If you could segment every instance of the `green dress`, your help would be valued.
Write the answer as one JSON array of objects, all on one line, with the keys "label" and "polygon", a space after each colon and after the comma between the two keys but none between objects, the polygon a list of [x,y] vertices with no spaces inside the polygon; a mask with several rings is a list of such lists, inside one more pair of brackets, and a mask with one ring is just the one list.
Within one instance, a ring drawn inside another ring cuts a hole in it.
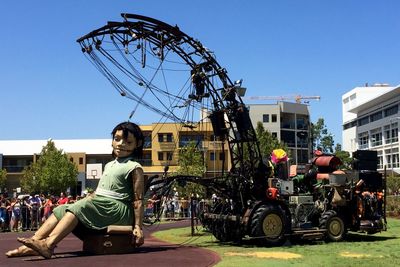
[{"label": "green dress", "polygon": [[72,204],[67,204],[59,206],[52,211],[58,220],[62,218],[66,211],[72,212],[85,227],[96,230],[100,230],[105,228],[110,225],[132,225],[134,213],[132,205],[133,197],[133,184],[130,175],[133,170],[137,168],[141,168],[141,165],[129,158],[116,159],[106,164],[102,177],[100,178],[98,186],[94,195],[86,197]]}]

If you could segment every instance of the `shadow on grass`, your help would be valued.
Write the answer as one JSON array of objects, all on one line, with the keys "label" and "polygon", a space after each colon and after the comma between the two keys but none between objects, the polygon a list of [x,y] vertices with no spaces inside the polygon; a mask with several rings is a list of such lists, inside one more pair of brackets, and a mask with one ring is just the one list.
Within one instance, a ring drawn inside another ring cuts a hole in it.
[{"label": "shadow on grass", "polygon": [[366,242],[383,241],[393,239],[397,239],[400,237],[390,236],[372,235],[362,234],[352,233],[348,233],[346,237],[345,241],[350,242]]},{"label": "shadow on grass", "polygon": [[[243,240],[239,242],[226,242],[218,241],[212,234],[207,232],[197,233],[192,237],[193,239],[206,237],[211,239],[208,241],[204,241],[198,244],[193,244],[194,246],[206,248],[219,247],[237,247],[246,248],[269,247],[267,246],[258,244],[255,240]],[[347,233],[345,239],[339,242],[355,243],[358,242],[374,242],[390,240],[395,239],[400,239],[400,237],[393,236],[371,235],[364,234],[360,233],[355,233]],[[321,245],[329,243],[333,243],[331,242],[322,240],[322,239],[313,240],[309,240],[297,238],[291,238],[289,237],[285,244],[281,247],[288,247],[300,245]],[[187,244],[192,242],[185,242],[187,246]]]}]

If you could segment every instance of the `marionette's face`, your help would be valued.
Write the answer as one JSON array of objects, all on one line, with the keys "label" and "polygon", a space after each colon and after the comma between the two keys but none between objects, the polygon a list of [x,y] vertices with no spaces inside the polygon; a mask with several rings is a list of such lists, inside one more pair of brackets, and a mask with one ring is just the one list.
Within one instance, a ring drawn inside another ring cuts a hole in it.
[{"label": "marionette's face", "polygon": [[129,132],[127,137],[128,138],[124,139],[122,130],[117,130],[114,135],[114,137],[112,143],[114,154],[117,158],[121,158],[126,157],[132,154],[133,150],[135,149],[137,145],[137,141],[133,134]]}]

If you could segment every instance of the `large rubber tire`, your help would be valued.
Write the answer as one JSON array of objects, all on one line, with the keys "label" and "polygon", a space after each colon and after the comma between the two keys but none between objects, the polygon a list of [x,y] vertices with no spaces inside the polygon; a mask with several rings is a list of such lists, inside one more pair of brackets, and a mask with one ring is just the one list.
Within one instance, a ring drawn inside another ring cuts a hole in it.
[{"label": "large rubber tire", "polygon": [[322,214],[320,221],[320,228],[322,229],[326,229],[326,235],[325,237],[326,241],[330,241],[337,242],[343,240],[345,236],[346,232],[346,228],[344,223],[342,219],[338,216],[336,212],[332,210],[328,210]]},{"label": "large rubber tire", "polygon": [[270,246],[279,246],[284,244],[286,240],[286,234],[290,226],[284,210],[278,205],[272,204],[264,204],[257,208],[252,217],[251,224],[251,237],[256,237],[255,241],[256,240],[259,245]]}]

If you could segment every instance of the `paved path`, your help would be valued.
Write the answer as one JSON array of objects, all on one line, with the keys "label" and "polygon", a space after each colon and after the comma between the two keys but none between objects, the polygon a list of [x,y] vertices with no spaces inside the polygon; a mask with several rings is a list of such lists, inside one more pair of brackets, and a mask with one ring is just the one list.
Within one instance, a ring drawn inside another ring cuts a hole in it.
[{"label": "paved path", "polygon": [[177,266],[175,267],[184,266],[197,267],[212,266],[220,261],[220,257],[215,253],[211,251],[199,248],[187,246],[182,246],[166,243],[151,236],[152,232],[170,228],[181,227],[190,225],[190,221],[180,221],[175,223],[161,224],[149,227],[145,229],[145,244],[138,249],[137,253],[114,255],[86,255],[81,252],[82,242],[77,238],[71,234],[60,242],[56,250],[56,257],[45,261],[41,256],[30,257],[8,258],[3,254],[10,249],[16,248],[19,244],[16,238],[20,236],[28,237],[33,234],[28,232],[22,233],[0,233],[0,267],[23,267],[27,266],[29,267],[52,266],[61,267],[65,266],[72,267],[79,267],[83,266],[88,267],[145,266],[154,267]]}]

